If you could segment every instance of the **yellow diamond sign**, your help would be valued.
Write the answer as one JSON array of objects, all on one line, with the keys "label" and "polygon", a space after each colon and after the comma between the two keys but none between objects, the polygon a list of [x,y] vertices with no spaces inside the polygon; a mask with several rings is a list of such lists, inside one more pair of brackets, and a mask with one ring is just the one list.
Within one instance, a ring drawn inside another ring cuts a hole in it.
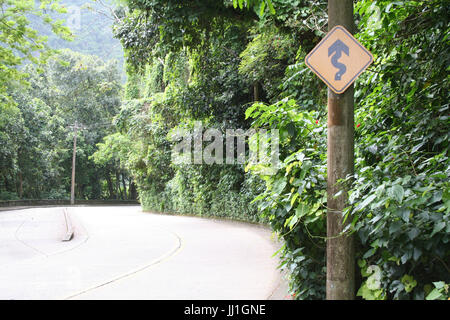
[{"label": "yellow diamond sign", "polygon": [[330,89],[336,93],[340,94],[346,91],[366,68],[373,62],[373,57],[371,53],[359,43],[357,39],[352,36],[343,26],[335,26],[324,38],[307,56],[305,60],[308,67],[327,84]]}]

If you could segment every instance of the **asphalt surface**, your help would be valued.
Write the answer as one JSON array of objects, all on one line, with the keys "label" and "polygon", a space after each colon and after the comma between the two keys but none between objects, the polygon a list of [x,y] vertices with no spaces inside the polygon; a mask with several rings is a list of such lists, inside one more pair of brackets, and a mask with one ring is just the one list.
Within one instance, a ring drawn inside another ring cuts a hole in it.
[{"label": "asphalt surface", "polygon": [[143,213],[140,207],[119,206],[115,207],[71,207],[66,209],[74,231],[74,238],[68,242],[61,241],[66,234],[67,222],[64,216],[64,208],[37,208],[0,212],[0,299],[72,299],[95,300],[99,299],[206,300],[250,300],[285,299],[287,295],[286,284],[277,268],[278,260],[274,255],[278,245],[267,228],[255,225],[219,220]]}]

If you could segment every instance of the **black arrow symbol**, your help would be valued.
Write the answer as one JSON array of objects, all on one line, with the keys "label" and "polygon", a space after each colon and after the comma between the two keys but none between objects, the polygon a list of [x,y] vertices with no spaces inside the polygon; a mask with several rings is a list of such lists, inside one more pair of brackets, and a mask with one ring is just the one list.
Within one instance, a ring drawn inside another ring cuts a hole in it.
[{"label": "black arrow symbol", "polygon": [[328,52],[328,56],[330,56],[334,53],[335,53],[331,59],[331,61],[332,65],[338,69],[339,69],[335,76],[335,80],[341,80],[342,75],[346,74],[347,69],[345,65],[337,61],[341,58],[343,51],[348,57],[349,55],[349,50],[348,46],[344,44],[341,40],[338,39],[329,47]]}]

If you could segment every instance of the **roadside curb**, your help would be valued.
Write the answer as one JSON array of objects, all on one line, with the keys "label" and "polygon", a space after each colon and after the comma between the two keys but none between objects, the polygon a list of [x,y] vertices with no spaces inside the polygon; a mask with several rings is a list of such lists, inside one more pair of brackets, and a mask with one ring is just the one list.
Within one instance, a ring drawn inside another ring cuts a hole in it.
[{"label": "roadside curb", "polygon": [[64,208],[63,211],[64,211],[64,215],[66,227],[66,232],[62,239],[63,242],[71,241],[74,235],[74,230],[70,215],[69,214],[66,208]]},{"label": "roadside curb", "polygon": [[[245,225],[264,230],[273,234],[270,240],[277,252],[283,244],[282,240],[277,237],[269,225],[261,222],[256,222],[246,221],[243,219],[236,219],[232,217],[223,217],[203,215],[204,216],[193,214],[183,214],[172,212],[161,212],[142,209],[142,213],[166,216],[180,217],[184,217],[196,219],[202,219],[222,223],[229,223],[239,225]],[[265,300],[293,300],[292,296],[289,293],[289,283],[287,270],[278,269],[278,274],[273,284],[273,288],[270,295]],[[279,259],[278,255],[274,254],[273,258]]]}]

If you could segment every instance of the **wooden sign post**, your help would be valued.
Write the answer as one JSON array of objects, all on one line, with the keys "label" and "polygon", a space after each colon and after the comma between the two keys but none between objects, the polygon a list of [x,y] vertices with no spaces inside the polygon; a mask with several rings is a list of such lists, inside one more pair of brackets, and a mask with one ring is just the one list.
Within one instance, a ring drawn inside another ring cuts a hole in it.
[{"label": "wooden sign post", "polygon": [[[356,79],[373,61],[373,57],[352,35],[355,29],[353,15],[353,0],[328,0],[329,33],[308,55],[305,61],[309,68],[328,85],[328,128],[327,201],[327,269],[326,296],[328,300],[350,300],[355,298],[355,259],[353,237],[341,234],[345,227],[343,211],[347,206],[348,200],[345,186],[337,182],[354,173],[354,89],[353,84]],[[347,219],[346,224],[350,223],[352,219]]]}]

